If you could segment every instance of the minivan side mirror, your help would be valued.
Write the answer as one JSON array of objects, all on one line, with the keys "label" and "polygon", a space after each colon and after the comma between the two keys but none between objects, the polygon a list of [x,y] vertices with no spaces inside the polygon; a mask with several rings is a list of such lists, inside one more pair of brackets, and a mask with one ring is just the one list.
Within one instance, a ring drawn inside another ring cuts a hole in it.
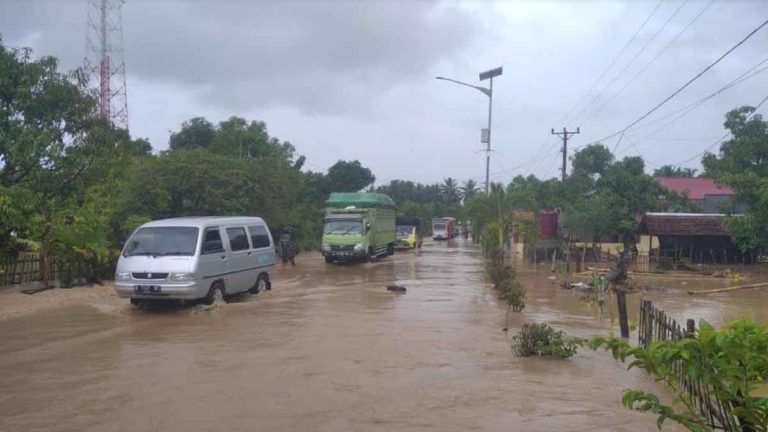
[{"label": "minivan side mirror", "polygon": [[366,221],[365,228],[365,233],[368,233],[370,231],[371,227],[370,223],[367,223]]}]

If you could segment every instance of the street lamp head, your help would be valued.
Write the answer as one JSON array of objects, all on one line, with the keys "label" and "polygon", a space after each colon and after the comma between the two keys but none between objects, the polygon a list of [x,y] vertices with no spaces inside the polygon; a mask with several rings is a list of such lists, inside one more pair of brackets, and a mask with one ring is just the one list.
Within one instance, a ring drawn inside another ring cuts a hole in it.
[{"label": "street lamp head", "polygon": [[440,80],[445,80],[446,78],[441,76],[437,76],[436,78],[435,76],[435,79]]}]

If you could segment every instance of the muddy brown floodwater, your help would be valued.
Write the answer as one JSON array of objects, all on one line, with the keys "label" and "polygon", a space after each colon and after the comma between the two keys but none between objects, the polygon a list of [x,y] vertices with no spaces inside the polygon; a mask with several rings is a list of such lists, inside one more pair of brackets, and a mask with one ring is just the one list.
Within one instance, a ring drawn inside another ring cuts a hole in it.
[{"label": "muddy brown floodwater", "polygon": [[[39,299],[71,295],[76,299],[0,321],[0,430],[5,431],[383,431],[468,431],[655,431],[655,417],[626,410],[618,402],[623,388],[658,388],[651,378],[638,371],[629,371],[606,355],[585,349],[568,361],[513,357],[505,325],[504,309],[484,282],[482,259],[477,249],[461,240],[427,244],[420,252],[406,251],[373,264],[349,266],[326,265],[317,254],[301,254],[295,267],[282,268],[272,291],[213,309],[194,307],[169,307],[134,309],[102,287],[37,294]],[[520,271],[529,288],[529,302],[524,314],[513,317],[512,331],[526,321],[547,321],[578,337],[605,333],[614,328],[611,308],[602,311],[579,300],[580,294],[552,286],[545,272]],[[672,292],[652,294],[672,298],[670,305],[683,315],[716,319],[724,313],[716,297],[690,299],[673,288]],[[735,313],[760,294],[750,293],[728,310]],[[386,292],[385,286],[394,283],[408,287],[405,295]]]}]

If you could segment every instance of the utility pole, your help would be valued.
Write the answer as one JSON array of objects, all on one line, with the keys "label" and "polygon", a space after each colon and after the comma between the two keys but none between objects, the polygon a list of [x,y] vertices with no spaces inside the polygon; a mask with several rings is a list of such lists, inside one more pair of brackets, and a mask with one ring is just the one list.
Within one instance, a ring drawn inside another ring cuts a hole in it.
[{"label": "utility pole", "polygon": [[562,132],[555,132],[554,128],[552,128],[551,133],[553,135],[560,135],[563,142],[562,152],[563,156],[562,163],[562,182],[564,183],[566,179],[567,155],[567,143],[570,136],[581,133],[579,127],[577,127],[576,131],[568,131],[564,126]]}]

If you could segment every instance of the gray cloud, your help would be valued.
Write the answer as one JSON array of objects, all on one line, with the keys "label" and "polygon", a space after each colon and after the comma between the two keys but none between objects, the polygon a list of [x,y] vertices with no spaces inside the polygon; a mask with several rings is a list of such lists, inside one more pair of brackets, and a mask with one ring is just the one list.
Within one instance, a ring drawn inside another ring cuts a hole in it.
[{"label": "gray cloud", "polygon": [[[188,86],[198,92],[204,103],[230,110],[254,109],[277,105],[295,106],[310,114],[356,113],[366,108],[372,94],[387,90],[397,83],[423,76],[439,59],[457,54],[473,42],[481,27],[471,16],[432,1],[366,1],[339,0],[326,2],[310,1],[232,1],[228,2],[129,0],[123,8],[123,25],[125,29],[125,51],[130,74],[144,81],[154,80]],[[29,2],[11,0],[5,6],[5,18],[0,19],[0,29],[15,37],[32,37],[39,46],[52,50],[69,64],[81,61],[85,44],[85,1]]]},{"label": "gray cloud", "polygon": [[[654,7],[656,2],[518,1],[456,3],[448,1],[215,1],[128,0],[123,13],[132,134],[149,137],[157,149],[165,147],[169,131],[191,116],[203,115],[216,122],[234,114],[266,121],[274,135],[292,141],[314,169],[321,169],[340,159],[358,159],[370,165],[380,179],[405,178],[433,182],[447,176],[484,179],[484,158],[479,153],[479,130],[486,122],[487,98],[475,91],[432,79],[436,74],[476,83],[478,71],[503,64],[505,72],[495,85],[492,180],[509,181],[515,174],[557,175],[559,145],[549,134],[550,128],[581,126],[582,132],[570,144],[574,148],[624,127],[684,83],[768,16],[768,4],[762,1],[717,1],[677,42],[595,117],[588,120],[589,114],[606,101],[710,0],[690,1],[622,77],[577,116],[562,121],[563,115],[587,90]],[[56,54],[66,69],[80,65],[85,50],[86,0],[0,0],[0,31],[8,44],[33,46],[37,54]],[[757,103],[767,92],[765,73],[720,95],[655,136],[645,139],[654,126],[630,131],[619,148],[620,155],[641,154],[652,164],[676,163],[698,153],[723,134],[723,114],[736,105]],[[765,57],[767,28],[651,117],[668,114],[719,88]],[[668,18],[683,0],[667,0],[599,88],[603,87]]]}]

